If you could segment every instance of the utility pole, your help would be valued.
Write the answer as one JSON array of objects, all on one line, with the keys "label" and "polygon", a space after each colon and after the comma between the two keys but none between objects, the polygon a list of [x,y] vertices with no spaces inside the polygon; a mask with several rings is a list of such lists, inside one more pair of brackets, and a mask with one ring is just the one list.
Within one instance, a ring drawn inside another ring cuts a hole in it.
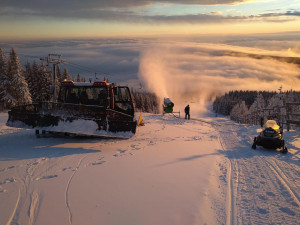
[{"label": "utility pole", "polygon": [[39,58],[44,61],[45,61],[49,64],[51,64],[53,65],[52,78],[53,78],[52,83],[51,91],[53,91],[53,102],[56,102],[57,98],[56,93],[56,66],[59,64],[68,64],[67,62],[62,60],[60,54],[48,54],[48,57],[43,58]]}]

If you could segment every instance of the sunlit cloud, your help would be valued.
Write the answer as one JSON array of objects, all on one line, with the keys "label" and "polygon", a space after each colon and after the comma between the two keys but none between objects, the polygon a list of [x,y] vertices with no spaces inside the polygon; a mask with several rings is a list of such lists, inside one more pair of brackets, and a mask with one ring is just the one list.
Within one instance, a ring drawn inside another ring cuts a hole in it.
[{"label": "sunlit cloud", "polygon": [[43,38],[98,37],[136,37],[154,35],[194,34],[231,33],[258,33],[292,31],[299,31],[299,27],[300,19],[299,15],[300,9],[296,4],[298,0],[294,1],[290,1],[283,5],[280,0],[265,1],[251,0],[130,0],[113,0],[109,1],[103,0],[86,0],[60,1],[56,0],[50,1],[42,1],[34,0],[30,1],[16,0],[12,1],[4,0],[0,2],[0,13],[1,39]]},{"label": "sunlit cloud", "polygon": [[118,8],[137,7],[150,5],[156,3],[163,3],[176,4],[189,5],[187,4],[196,5],[222,5],[235,4],[248,2],[252,2],[255,0],[213,0],[215,1],[209,0],[112,0],[108,1],[104,0],[87,0],[83,1],[81,0],[63,1],[59,0],[45,1],[33,0],[29,1],[17,0],[12,1],[8,0],[4,0],[0,2],[0,8],[7,8],[19,10],[29,9],[34,10],[45,10],[50,9],[79,10],[77,11],[84,10],[89,10],[97,8],[97,9],[110,8]]},{"label": "sunlit cloud", "polygon": [[13,46],[20,55],[23,65],[28,59],[22,55],[36,56],[37,60],[41,57],[46,57],[48,53],[62,54],[62,59],[70,63],[65,65],[73,75],[79,73],[84,76],[94,78],[96,73],[99,78],[108,77],[110,81],[134,83],[133,88],[139,88],[141,83],[144,90],[154,91],[160,98],[168,97],[182,103],[187,99],[199,99],[203,102],[215,95],[229,90],[238,89],[267,90],[275,90],[282,85],[284,89],[300,90],[300,68],[300,57],[299,32],[291,32],[289,33],[229,36],[198,36],[187,38],[181,38],[171,39],[167,38],[115,39],[78,39],[64,40],[15,42],[4,44],[0,42],[0,46],[8,52]]},{"label": "sunlit cloud", "polygon": [[247,56],[243,57],[227,55],[226,52],[240,51],[241,52],[254,52],[258,53],[276,55],[282,53],[255,49],[237,47],[215,44],[199,44],[177,43],[178,44],[155,45],[145,49],[141,55],[140,64],[139,75],[148,89],[154,91],[160,98],[169,97],[178,103],[183,104],[187,101],[197,100],[204,104],[210,98],[226,91],[235,90],[268,90],[273,91],[282,85],[287,90],[293,89],[300,90],[300,70],[299,65],[279,61],[281,58],[262,58],[258,59]]},{"label": "sunlit cloud", "polygon": [[18,18],[28,17],[29,18],[48,18],[57,19],[61,18],[78,20],[82,19],[89,20],[97,20],[115,22],[142,23],[146,24],[149,23],[176,24],[181,23],[192,24],[215,23],[226,23],[254,21],[277,22],[283,22],[297,20],[300,16],[300,11],[288,11],[279,13],[267,13],[247,16],[245,15],[223,15],[221,11],[214,11],[205,13],[177,15],[144,15],[136,12],[136,11],[128,9],[125,10],[121,9],[103,9],[93,8],[88,10],[80,9],[75,10],[60,8],[53,10],[51,8],[47,8],[39,10],[35,9],[25,9],[19,10],[9,7],[0,8],[0,17],[6,18],[8,20],[9,18],[14,20]]}]

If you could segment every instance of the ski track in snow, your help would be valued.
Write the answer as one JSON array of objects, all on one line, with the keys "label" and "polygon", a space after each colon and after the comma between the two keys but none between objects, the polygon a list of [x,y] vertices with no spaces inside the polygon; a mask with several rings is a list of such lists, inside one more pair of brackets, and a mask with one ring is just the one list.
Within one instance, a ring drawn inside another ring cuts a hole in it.
[{"label": "ski track in snow", "polygon": [[[183,125],[196,122],[179,119],[162,118],[158,115],[149,115],[154,121],[158,121],[158,125],[154,129],[133,137],[125,142],[119,141],[120,147],[111,152],[112,158],[117,159],[123,156],[130,156],[143,150],[148,146],[154,146],[158,143],[171,142],[178,139],[188,142],[208,140],[221,143],[220,155],[224,155],[224,164],[220,164],[220,182],[225,183],[226,199],[223,206],[219,206],[214,210],[222,213],[221,207],[225,207],[226,216],[223,223],[232,224],[299,224],[300,218],[300,200],[299,191],[300,183],[299,158],[289,153],[285,155],[275,150],[266,150],[259,147],[255,150],[251,149],[254,133],[248,133],[248,129],[242,126],[216,126],[208,124],[202,126],[213,127],[217,133],[211,133]],[[64,172],[68,170],[71,174],[66,181],[65,193],[65,206],[67,210],[70,225],[74,222],[70,199],[70,191],[72,187],[72,181],[82,166],[84,160],[87,163],[83,166],[98,166],[109,162],[103,156],[93,155],[92,159],[87,158],[88,154],[70,158],[78,160],[75,168],[68,165],[60,167],[59,163],[64,162],[61,153],[55,152],[44,157],[27,160],[25,165],[11,165],[0,168],[1,177],[0,184],[0,191],[2,195],[9,190],[6,186],[17,182],[15,203],[6,224],[18,224],[22,221],[30,225],[35,224],[39,211],[41,200],[40,192],[35,186],[36,182],[44,182],[49,179],[56,179],[59,175],[58,171]],[[160,137],[161,132],[167,129],[168,123],[172,123],[173,127],[195,133],[195,135],[170,137],[166,136]],[[19,129],[11,129],[1,125],[0,135],[25,132]],[[5,175],[17,170],[22,172],[14,174],[19,174],[12,176]],[[111,144],[105,139],[102,144]],[[55,159],[50,158],[57,155]]]},{"label": "ski track in snow", "polygon": [[[34,224],[36,217],[38,213],[39,203],[39,198],[40,198],[39,194],[33,187],[33,181],[36,180],[33,175],[37,168],[39,164],[39,160],[35,160],[32,162],[27,164],[25,169],[25,173],[18,178],[17,179],[13,178],[9,179],[9,182],[19,182],[18,189],[18,196],[12,213],[7,222],[7,224],[19,224],[20,218],[26,218],[28,222],[27,224],[30,225]],[[11,169],[16,167],[7,167]]]},{"label": "ski track in snow", "polygon": [[[17,194],[16,202],[6,224],[20,224],[20,221],[26,222],[26,224],[30,225],[35,224],[36,219],[39,212],[40,200],[40,195],[39,190],[36,189],[35,184],[41,180],[55,178],[59,175],[56,174],[48,175],[49,171],[59,163],[54,160],[50,163],[49,158],[53,157],[56,153],[49,153],[47,158],[43,157],[35,159],[30,159],[26,161],[26,163],[18,165],[14,165],[3,168],[0,169],[0,173],[11,173],[15,174],[15,177],[6,178],[6,179],[0,182],[0,192],[7,192],[7,189],[2,189],[1,186],[6,185],[10,183],[16,183],[15,189],[18,189]],[[9,134],[14,136],[19,134],[20,135],[26,134],[32,130],[13,129],[9,129]],[[11,192],[13,189],[8,191]]]},{"label": "ski track in snow", "polygon": [[86,155],[80,159],[73,173],[70,177],[68,181],[65,193],[65,200],[66,208],[68,209],[69,219],[69,223],[72,224],[72,219],[73,215],[71,209],[69,198],[69,192],[71,185],[71,183],[74,177],[78,171],[80,167],[82,162],[88,155]]},{"label": "ski track in snow", "polygon": [[[299,188],[299,184],[295,183],[299,178],[299,167],[293,167],[289,160],[286,161],[282,160],[291,158],[290,154],[284,155],[278,151],[259,148],[255,150],[251,149],[251,142],[245,141],[253,139],[241,127],[230,127],[236,132],[228,132],[226,127],[218,127],[221,139],[221,145],[223,142],[223,150],[230,161],[228,170],[233,171],[227,173],[228,181],[227,196],[227,224],[298,224],[300,219]],[[288,175],[283,171],[287,171]]]}]

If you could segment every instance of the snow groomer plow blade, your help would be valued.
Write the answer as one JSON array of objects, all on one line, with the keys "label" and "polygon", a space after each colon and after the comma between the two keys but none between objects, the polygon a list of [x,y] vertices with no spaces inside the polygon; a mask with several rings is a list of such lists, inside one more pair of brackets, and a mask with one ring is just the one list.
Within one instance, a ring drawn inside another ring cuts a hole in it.
[{"label": "snow groomer plow blade", "polygon": [[66,81],[61,84],[59,96],[57,102],[37,102],[29,105],[25,105],[12,108],[9,112],[9,118],[6,125],[21,128],[32,128],[36,130],[36,134],[40,136],[40,131],[44,134],[58,134],[80,136],[94,136],[105,137],[128,138],[132,137],[136,131],[136,121],[134,117],[134,110],[130,92],[128,87],[115,86],[106,82],[82,83],[75,83],[71,81]]}]

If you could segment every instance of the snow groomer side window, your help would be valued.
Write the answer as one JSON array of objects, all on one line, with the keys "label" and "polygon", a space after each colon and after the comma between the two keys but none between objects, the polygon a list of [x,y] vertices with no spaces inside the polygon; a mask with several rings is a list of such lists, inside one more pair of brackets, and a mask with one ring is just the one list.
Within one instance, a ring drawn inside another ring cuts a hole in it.
[{"label": "snow groomer side window", "polygon": [[130,94],[128,87],[114,87],[115,106],[116,111],[117,110],[125,113],[131,115],[133,114],[133,106]]},{"label": "snow groomer side window", "polygon": [[93,105],[106,106],[108,105],[108,101],[107,99],[108,95],[108,91],[107,87],[95,87],[93,88],[92,89],[92,93],[91,93],[93,97],[92,97],[95,102],[95,104]]},{"label": "snow groomer side window", "polygon": [[115,101],[126,102],[131,101],[128,88],[126,87],[115,87],[114,90],[115,97]]},{"label": "snow groomer side window", "polygon": [[66,91],[64,87],[61,87],[59,92],[58,99],[57,97],[58,102],[65,102]]},{"label": "snow groomer side window", "polygon": [[67,103],[76,104],[78,104],[79,100],[78,97],[78,91],[76,87],[76,89],[71,87],[61,87],[59,97],[59,101]]}]

